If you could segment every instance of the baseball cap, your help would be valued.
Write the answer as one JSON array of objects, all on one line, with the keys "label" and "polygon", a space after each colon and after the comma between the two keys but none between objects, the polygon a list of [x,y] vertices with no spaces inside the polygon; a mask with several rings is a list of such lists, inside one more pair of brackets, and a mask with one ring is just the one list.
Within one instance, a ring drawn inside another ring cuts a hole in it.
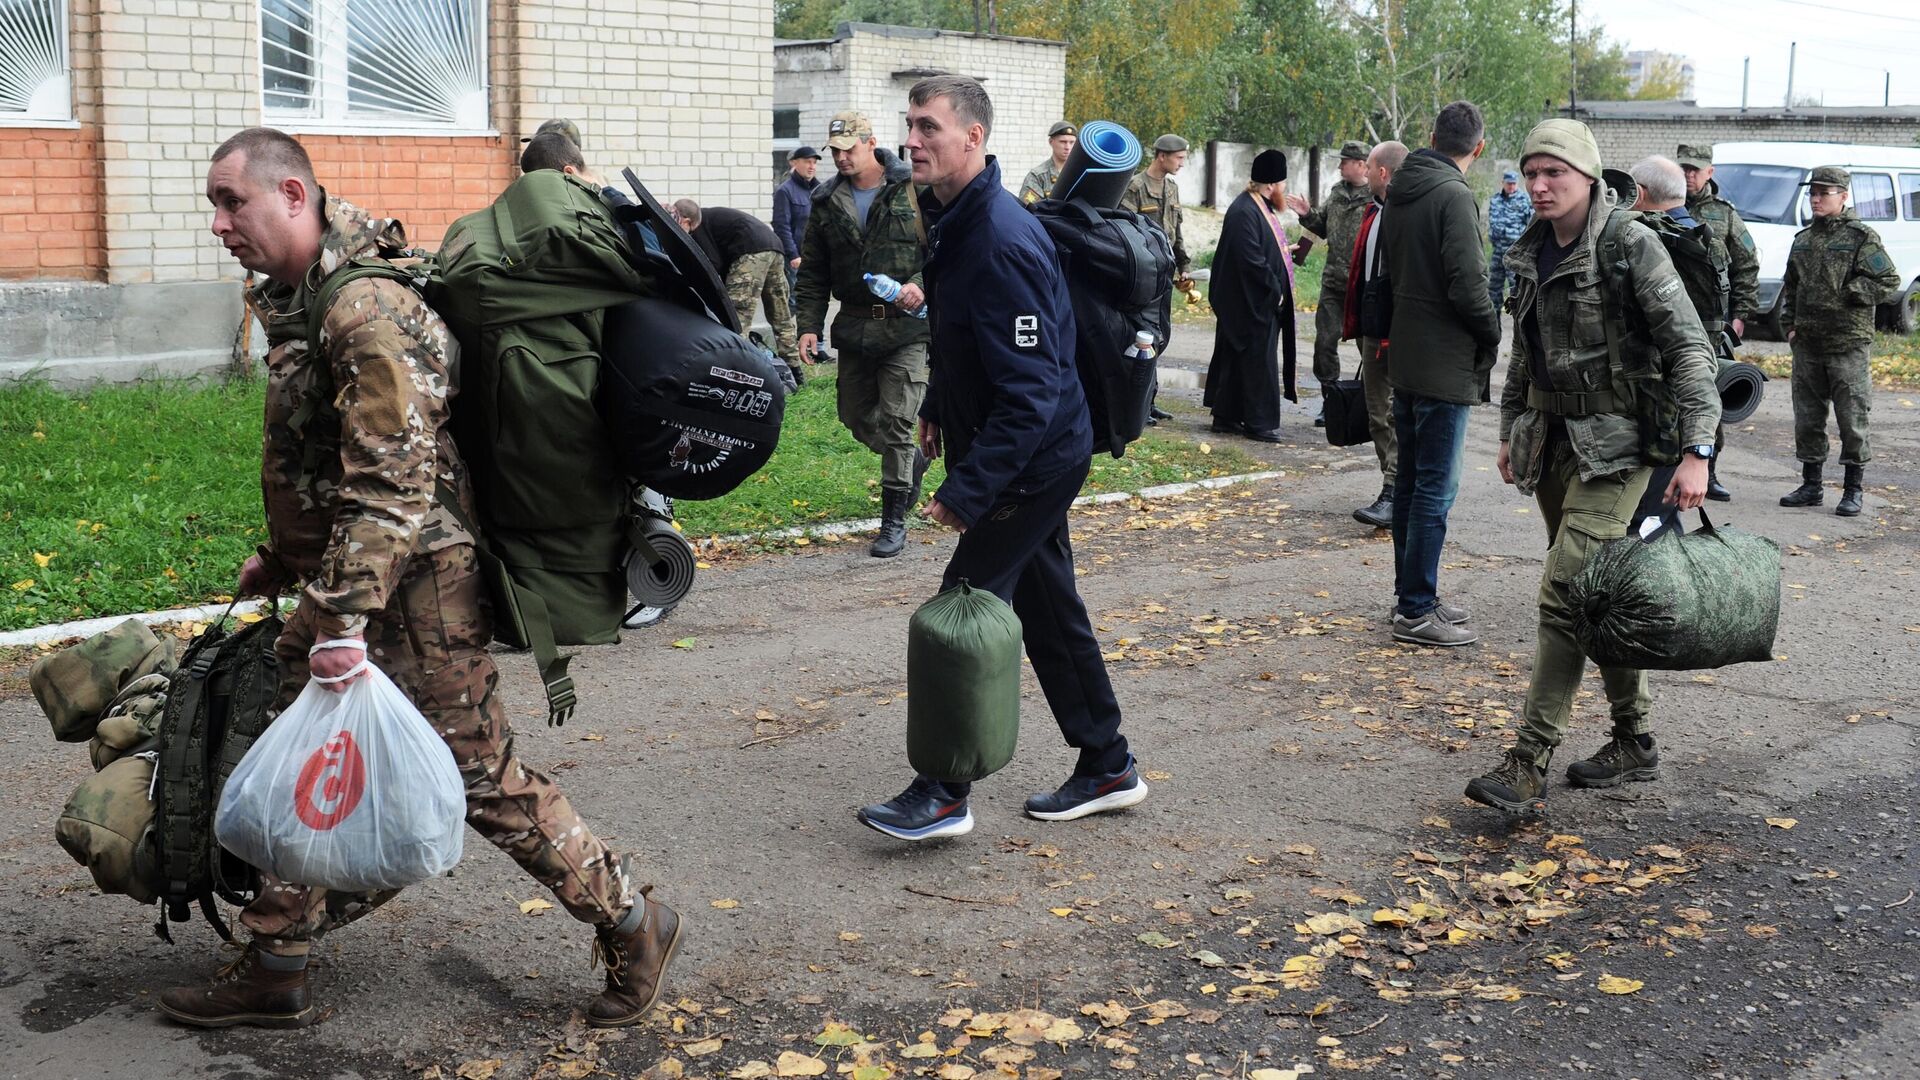
[{"label": "baseball cap", "polygon": [[871,138],[873,134],[872,125],[865,115],[857,111],[845,111],[836,114],[830,121],[828,130],[829,134],[826,144],[830,149],[851,150],[861,138]]},{"label": "baseball cap", "polygon": [[790,152],[787,158],[790,162],[803,159],[819,159],[822,155],[812,146],[803,145]]},{"label": "baseball cap", "polygon": [[578,127],[571,120],[557,118],[548,120],[539,125],[535,132],[535,136],[550,133],[558,133],[563,135],[573,142],[577,148],[583,145]]},{"label": "baseball cap", "polygon": [[1502,182],[1518,182],[1520,178],[1519,174],[1512,170],[1508,170],[1502,173]]}]

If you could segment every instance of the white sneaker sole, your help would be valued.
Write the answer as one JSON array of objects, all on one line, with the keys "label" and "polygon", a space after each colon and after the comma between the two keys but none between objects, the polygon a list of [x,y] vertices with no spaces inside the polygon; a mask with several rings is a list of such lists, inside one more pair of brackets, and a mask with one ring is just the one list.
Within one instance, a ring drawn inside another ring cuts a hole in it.
[{"label": "white sneaker sole", "polygon": [[971,832],[974,827],[974,819],[969,808],[964,814],[956,818],[948,818],[916,830],[901,829],[880,823],[861,815],[858,819],[862,824],[891,837],[905,841],[913,842],[964,835]]},{"label": "white sneaker sole", "polygon": [[1025,811],[1032,818],[1049,821],[1062,821],[1073,820],[1099,813],[1122,809],[1136,805],[1145,800],[1149,792],[1148,784],[1141,780],[1134,787],[1096,798],[1069,810],[1057,812],[1039,812],[1029,809]]}]

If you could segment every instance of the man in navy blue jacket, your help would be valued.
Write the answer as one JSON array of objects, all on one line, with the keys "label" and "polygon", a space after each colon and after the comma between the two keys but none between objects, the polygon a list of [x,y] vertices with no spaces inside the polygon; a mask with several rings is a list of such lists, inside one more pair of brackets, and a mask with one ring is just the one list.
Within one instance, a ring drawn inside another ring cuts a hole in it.
[{"label": "man in navy blue jacket", "polygon": [[[983,149],[992,121],[992,103],[977,81],[963,76],[934,76],[916,83],[909,94],[908,141],[915,183],[929,185],[921,203],[932,249],[924,271],[931,323],[930,380],[920,411],[919,441],[928,458],[948,457],[947,477],[925,509],[925,515],[962,533],[942,580],[943,591],[963,579],[1010,602],[1022,623],[1027,656],[1066,741],[1080,752],[1073,775],[1055,791],[1031,796],[1024,807],[1034,819],[1069,820],[1137,804],[1148,795],[1120,729],[1120,711],[1074,577],[1067,514],[1089,471],[1092,448],[1091,421],[1075,362],[1075,326],[1055,246],[1039,222],[1002,186],[1000,167]],[[860,822],[899,839],[919,840],[964,834],[973,828],[966,786],[918,776],[896,799],[860,809]]]}]

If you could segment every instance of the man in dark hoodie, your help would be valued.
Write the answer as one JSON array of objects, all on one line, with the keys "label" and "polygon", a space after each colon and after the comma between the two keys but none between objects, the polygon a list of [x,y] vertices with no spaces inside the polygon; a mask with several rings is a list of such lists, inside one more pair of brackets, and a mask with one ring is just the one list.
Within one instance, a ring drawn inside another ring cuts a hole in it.
[{"label": "man in dark hoodie", "polygon": [[[1038,820],[1065,821],[1135,805],[1148,795],[1120,727],[1121,713],[1075,579],[1067,514],[1089,471],[1093,428],[1075,360],[1075,321],[1057,250],[1047,231],[1001,183],[1000,165],[983,148],[992,124],[992,102],[975,79],[946,74],[921,80],[909,91],[908,145],[914,178],[928,184],[921,201],[931,234],[925,281],[933,328],[933,379],[920,412],[919,441],[928,457],[947,456],[947,475],[924,513],[961,534],[943,577],[943,591],[964,580],[1007,601],[1019,615],[1027,657],[1064,737],[1079,753],[1074,773],[1056,791],[1028,797],[1024,811]],[[861,823],[893,837],[914,842],[970,832],[969,786],[918,775],[900,795],[857,812]]]},{"label": "man in dark hoodie", "polygon": [[[928,460],[915,449],[915,423],[927,382],[928,321],[913,316],[924,304],[922,270],[927,245],[908,165],[876,144],[871,123],[862,113],[847,111],[831,118],[827,142],[837,174],[812,192],[812,209],[802,242],[797,292],[800,355],[811,359],[820,340],[831,299],[840,303],[831,338],[839,355],[837,415],[857,440],[881,456],[882,524],[868,552],[877,559],[897,556],[905,545],[907,512],[917,499]],[[905,286],[896,303],[883,303],[871,292],[862,275],[885,274]]]},{"label": "man in dark hoodie", "polygon": [[1483,120],[1477,106],[1461,100],[1445,106],[1435,118],[1430,147],[1409,155],[1395,174],[1388,195],[1383,236],[1393,300],[1388,367],[1399,456],[1393,499],[1396,604],[1391,623],[1395,641],[1432,646],[1462,646],[1478,641],[1465,609],[1439,602],[1437,578],[1449,511],[1457,490],[1469,408],[1490,400],[1490,377],[1502,331],[1487,289],[1488,267],[1477,204],[1463,174],[1485,148]]},{"label": "man in dark hoodie", "polygon": [[772,225],[783,246],[787,262],[786,270],[790,293],[797,285],[797,271],[801,261],[800,247],[812,206],[812,195],[819,183],[816,176],[820,155],[812,146],[802,146],[789,153],[790,174],[775,188]]}]

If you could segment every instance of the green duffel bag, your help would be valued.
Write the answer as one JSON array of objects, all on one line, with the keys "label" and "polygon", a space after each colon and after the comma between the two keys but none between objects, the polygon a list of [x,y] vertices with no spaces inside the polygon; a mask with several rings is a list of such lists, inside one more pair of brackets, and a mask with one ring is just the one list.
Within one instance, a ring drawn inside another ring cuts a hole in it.
[{"label": "green duffel bag", "polygon": [[1779,618],[1781,585],[1780,548],[1773,540],[1738,530],[1715,528],[1701,510],[1701,529],[1686,535],[1663,531],[1649,543],[1631,535],[1603,546],[1574,581],[1570,592],[1574,634],[1588,657],[1601,666],[1661,670],[1695,670],[1772,659]]},{"label": "green duffel bag", "polygon": [[157,637],[148,626],[131,618],[77,645],[38,659],[29,670],[29,685],[60,742],[84,742],[96,735],[96,725],[137,679],[154,674],[166,675],[176,670],[173,641]]},{"label": "green duffel bag", "polygon": [[981,779],[1005,767],[1015,751],[1019,727],[1022,627],[1012,608],[998,597],[963,581],[921,605],[910,620],[908,650],[908,758],[916,772],[940,781],[969,782]]}]

